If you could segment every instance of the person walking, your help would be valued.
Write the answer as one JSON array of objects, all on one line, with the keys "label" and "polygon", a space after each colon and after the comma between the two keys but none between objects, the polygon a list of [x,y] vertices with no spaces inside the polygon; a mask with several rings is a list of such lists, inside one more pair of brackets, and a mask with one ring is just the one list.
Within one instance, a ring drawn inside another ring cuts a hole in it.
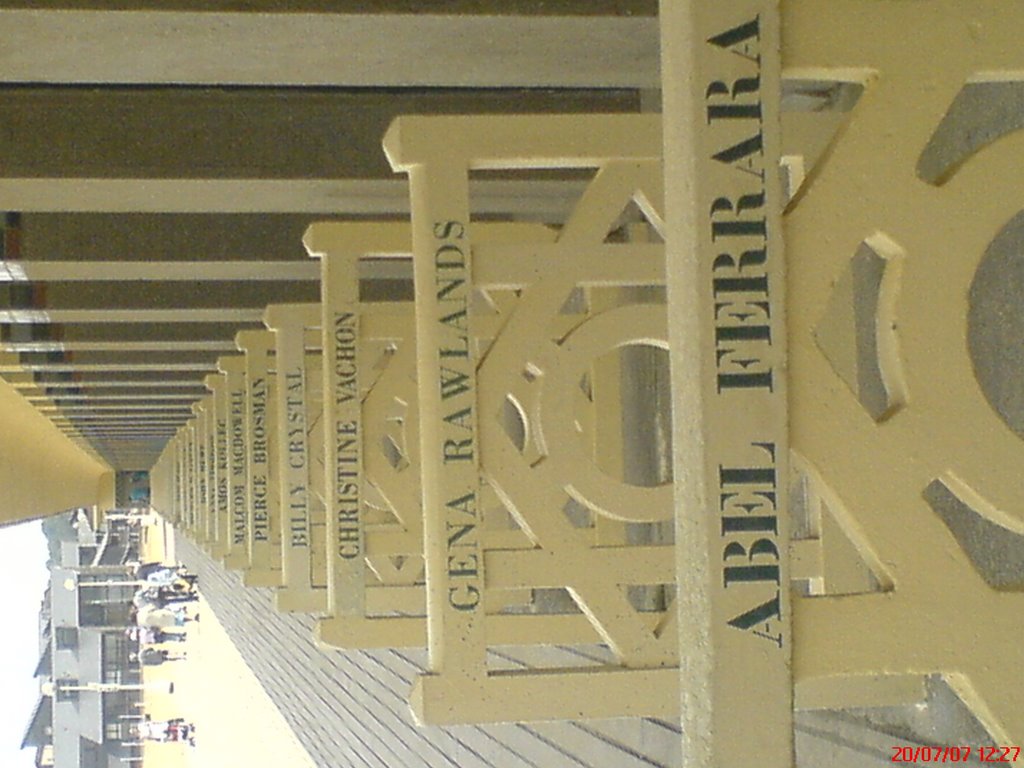
[{"label": "person walking", "polygon": [[136,611],[136,623],[141,627],[164,630],[176,627],[182,627],[189,621],[199,621],[199,614],[190,617],[183,606],[169,607],[158,607],[144,606]]},{"label": "person walking", "polygon": [[187,657],[185,653],[175,654],[173,656],[169,650],[147,647],[142,649],[137,653],[130,653],[128,658],[131,663],[138,663],[143,666],[158,666],[168,662],[183,660]]},{"label": "person walking", "polygon": [[186,741],[190,746],[195,746],[195,725],[188,722],[183,718],[177,718],[154,721],[147,715],[145,720],[133,726],[131,730],[132,734],[139,739],[162,743]]},{"label": "person walking", "polygon": [[156,586],[164,585],[172,583],[176,580],[182,580],[193,586],[198,580],[198,576],[189,572],[183,565],[172,566],[156,561],[143,563],[138,561],[132,561],[127,564],[128,572],[132,577],[141,581],[146,581]]},{"label": "person walking", "polygon": [[130,627],[125,633],[128,639],[139,643],[145,645],[161,644],[169,642],[184,642],[187,638],[186,634],[182,632],[167,632],[161,629],[149,627]]}]

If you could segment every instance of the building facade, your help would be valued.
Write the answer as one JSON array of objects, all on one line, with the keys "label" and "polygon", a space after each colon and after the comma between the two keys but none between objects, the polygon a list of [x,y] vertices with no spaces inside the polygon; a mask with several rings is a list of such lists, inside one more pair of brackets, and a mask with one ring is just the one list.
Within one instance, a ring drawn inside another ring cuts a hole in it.
[{"label": "building facade", "polygon": [[138,759],[141,754],[128,729],[141,716],[142,689],[141,668],[129,660],[129,654],[138,651],[138,645],[126,637],[135,585],[127,580],[124,563],[138,555],[138,529],[121,520],[111,521],[96,530],[85,510],[71,512],[74,538],[59,540],[60,562],[51,564],[50,584],[45,593],[40,612],[40,659],[34,674],[41,682],[42,694],[29,723],[22,747],[35,747],[37,766],[105,768],[119,767]]}]

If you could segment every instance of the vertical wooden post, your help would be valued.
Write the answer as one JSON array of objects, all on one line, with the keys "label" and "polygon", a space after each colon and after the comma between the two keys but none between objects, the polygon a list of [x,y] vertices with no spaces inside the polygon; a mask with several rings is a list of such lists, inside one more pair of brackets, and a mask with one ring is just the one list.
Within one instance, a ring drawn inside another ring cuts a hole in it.
[{"label": "vertical wooden post", "polygon": [[[216,533],[215,522],[217,507],[216,425],[217,425],[214,394],[212,392],[202,402],[204,428],[204,470],[206,490],[206,503],[204,509],[200,537],[209,553],[216,542]],[[210,382],[206,382],[208,389]]]},{"label": "vertical wooden post", "polygon": [[[360,331],[358,253],[345,252],[335,253],[323,252],[322,257],[322,311],[323,353],[326,489],[329,562],[327,583],[329,614],[342,620],[363,615],[365,610],[365,538],[361,520],[362,494],[362,409],[358,360],[358,343]],[[319,629],[320,637],[324,635],[323,622]]]},{"label": "vertical wooden post", "polygon": [[232,355],[220,358],[218,364],[225,377],[225,392],[227,415],[227,444],[226,449],[228,482],[227,495],[227,518],[225,567],[244,570],[249,564],[247,542],[248,536],[247,494],[248,490],[248,433],[246,429],[246,397],[245,358],[241,355]]},{"label": "vertical wooden post", "polygon": [[227,383],[224,375],[219,373],[210,375],[205,378],[205,384],[211,391],[211,434],[212,440],[211,475],[213,483],[211,489],[211,509],[213,513],[208,528],[211,538],[210,555],[217,559],[222,559],[228,550],[229,517],[228,510],[228,407],[225,389]]},{"label": "vertical wooden post", "polygon": [[362,334],[366,332],[360,300],[359,259],[364,255],[410,257],[411,233],[408,223],[329,223],[313,224],[304,235],[304,245],[311,256],[322,259],[322,278],[323,418],[325,425],[325,488],[328,553],[328,615],[317,624],[317,640],[330,647],[402,647],[425,644],[424,621],[417,616],[397,616],[369,617],[367,598],[367,536],[362,515],[364,474],[364,450],[369,450],[363,417],[365,392],[360,377],[360,362],[365,359]]},{"label": "vertical wooden post", "polygon": [[788,450],[785,368],[784,256],[782,252],[779,113],[781,101],[778,0],[739,0],[727,3],[663,0],[661,8],[667,234],[666,243],[673,396],[683,765],[690,768],[749,765],[782,768],[793,765],[791,647],[788,558],[787,466]]},{"label": "vertical wooden post", "polygon": [[173,442],[174,449],[175,477],[174,509],[171,513],[173,522],[177,526],[183,524],[187,508],[187,425],[179,428]]},{"label": "vertical wooden post", "polygon": [[208,500],[207,493],[206,458],[205,409],[202,401],[192,406],[195,416],[191,435],[192,451],[193,486],[195,490],[194,502],[189,523],[189,528],[199,543],[203,543],[202,534],[205,518],[205,511]]},{"label": "vertical wooden post", "polygon": [[275,336],[275,365],[277,388],[277,413],[275,422],[278,440],[277,457],[280,470],[278,495],[282,522],[281,557],[284,583],[276,595],[278,608],[282,610],[320,612],[326,610],[326,589],[315,588],[312,578],[313,549],[308,433],[306,354],[305,336],[307,327],[317,327],[320,322],[320,309],[318,304],[284,304],[268,306],[264,320]]},{"label": "vertical wooden post", "polygon": [[[469,303],[472,285],[472,252],[469,227],[468,168],[465,159],[436,154],[424,157],[403,156],[401,161],[410,178],[416,307],[416,331],[425,562],[427,585],[427,628],[430,672],[442,674],[420,677],[414,698],[459,697],[485,682],[481,675],[486,668],[486,644],[484,640],[484,561],[480,538],[480,481],[475,384],[477,357]],[[458,644],[447,642],[457,636]]]},{"label": "vertical wooden post", "polygon": [[237,334],[236,342],[245,355],[246,406],[246,441],[248,449],[247,527],[250,568],[245,573],[245,583],[250,586],[279,586],[282,582],[280,559],[280,519],[274,474],[276,461],[275,412],[274,394],[275,384],[271,367],[274,344],[273,334],[268,331],[242,331]]},{"label": "vertical wooden post", "polygon": [[[568,713],[590,717],[636,714],[671,717],[676,711],[675,635],[668,624],[657,636],[620,603],[620,592],[599,580],[618,577],[627,557],[603,573],[593,550],[579,546],[570,522],[561,514],[570,480],[558,478],[518,489],[531,507],[510,512],[524,520],[535,546],[521,553],[486,551],[479,529],[480,469],[479,446],[495,423],[477,433],[478,407],[491,419],[496,403],[479,398],[500,397],[500,375],[478,385],[474,341],[485,313],[474,316],[467,305],[476,270],[485,270],[486,259],[471,247],[466,180],[470,169],[602,167],[595,193],[587,192],[557,241],[572,267],[557,254],[544,253],[543,238],[523,241],[507,250],[508,263],[537,262],[514,279],[496,280],[501,289],[541,281],[544,299],[530,309],[544,308],[550,294],[560,294],[550,309],[555,314],[588,266],[581,254],[599,251],[621,208],[642,192],[620,181],[644,179],[660,152],[660,124],[654,119],[555,116],[551,118],[400,118],[390,127],[383,144],[394,169],[409,173],[412,193],[420,437],[430,670],[413,689],[412,706],[418,721],[432,724],[558,718]],[[487,588],[565,585],[574,590],[586,584],[585,613],[600,601],[591,625],[627,659],[634,650],[642,662],[579,672],[563,670],[488,672],[486,649],[500,635],[485,620],[485,609],[473,600],[486,586],[480,557],[487,556]],[[521,458],[507,440],[497,439],[481,464],[490,484],[508,505],[516,502],[499,470]],[[671,558],[648,552],[637,560],[652,568],[639,582],[662,583],[673,578]],[[538,311],[517,333],[541,338],[544,319]],[[510,376],[526,378],[518,358],[506,362]],[[654,280],[663,274],[659,249],[655,249]],[[671,515],[670,493],[665,492],[660,514]],[[575,438],[574,428],[558,435],[559,446]],[[647,199],[660,200],[660,178]],[[496,347],[491,346],[484,367],[494,364]],[[571,392],[577,385],[560,382],[556,391]],[[543,542],[554,552],[542,565]],[[606,277],[596,281],[615,285],[619,279]],[[566,582],[562,567],[577,575]],[[640,336],[657,332],[653,322]],[[547,563],[556,569],[542,577]],[[554,364],[550,373],[564,375]]]}]

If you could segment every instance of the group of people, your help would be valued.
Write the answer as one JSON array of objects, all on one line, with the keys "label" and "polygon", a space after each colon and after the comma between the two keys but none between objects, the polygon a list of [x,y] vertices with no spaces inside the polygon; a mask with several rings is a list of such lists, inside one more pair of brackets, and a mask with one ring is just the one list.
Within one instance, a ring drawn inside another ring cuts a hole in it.
[{"label": "group of people", "polygon": [[[128,576],[140,583],[133,598],[130,613],[134,625],[126,629],[125,634],[130,641],[138,644],[138,650],[129,654],[129,661],[146,667],[186,659],[186,652],[157,647],[166,644],[178,645],[186,641],[185,623],[199,620],[199,613],[190,613],[189,609],[199,598],[197,587],[198,577],[181,565],[168,565],[156,562],[146,563],[134,562],[127,565]],[[140,740],[163,743],[180,742],[195,746],[195,724],[180,718],[153,720],[148,715],[133,728],[133,735]]]},{"label": "group of people", "polygon": [[171,566],[160,563],[131,563],[128,574],[141,583],[132,600],[131,616],[138,628],[160,632],[166,637],[169,628],[183,627],[188,621],[198,621],[199,613],[189,614],[188,606],[198,600],[197,576],[190,573],[181,565]]},{"label": "group of people", "polygon": [[195,725],[182,718],[176,718],[168,720],[152,720],[148,717],[133,727],[133,735],[138,739],[163,743],[176,742],[185,742],[191,746],[195,746]]}]

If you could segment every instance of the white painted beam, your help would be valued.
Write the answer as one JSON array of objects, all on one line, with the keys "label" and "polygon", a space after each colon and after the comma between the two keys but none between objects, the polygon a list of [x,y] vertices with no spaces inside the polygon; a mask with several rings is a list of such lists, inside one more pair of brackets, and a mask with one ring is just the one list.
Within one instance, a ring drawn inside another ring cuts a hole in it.
[{"label": "white painted beam", "polygon": [[86,323],[147,323],[224,322],[251,323],[260,321],[262,317],[262,308],[197,308],[159,309],[105,309],[0,309],[0,323],[19,324],[39,324],[56,323],[63,324]]},{"label": "white painted beam", "polygon": [[656,19],[644,17],[603,17],[389,14],[235,13],[152,11],[0,10],[0,27],[6,31],[0,54],[0,78],[3,82],[114,84],[353,86],[389,87],[412,86],[488,87],[652,88],[658,85],[658,32]]},{"label": "white painted beam", "polygon": [[153,352],[164,351],[168,352],[189,351],[220,352],[234,352],[238,350],[232,340],[184,340],[164,341],[158,340],[126,341],[111,339],[103,341],[48,341],[0,342],[0,350],[18,353],[76,352]]},{"label": "white painted beam", "polygon": [[175,414],[180,413],[191,414],[190,404],[158,403],[135,403],[99,404],[81,402],[71,404],[65,403],[37,407],[40,412],[56,414],[61,413],[91,413],[118,412],[171,413]]},{"label": "white painted beam", "polygon": [[196,389],[202,386],[198,381],[190,379],[149,380],[105,378],[100,380],[64,381],[31,381],[7,382],[17,389],[42,390],[46,389],[105,388],[116,388],[125,389],[140,388],[144,389],[155,388],[185,388]]},{"label": "white painted beam", "polygon": [[[31,178],[9,177],[0,179],[0,209],[27,212],[254,213],[302,213],[364,215],[408,215],[410,211],[407,184],[399,180],[359,179],[238,179],[70,178]],[[475,181],[472,186],[475,214],[564,220],[581,186],[571,182],[537,182]]]},{"label": "white painted beam", "polygon": [[120,362],[98,363],[54,362],[34,362],[8,365],[0,364],[0,374],[4,373],[25,371],[40,372],[136,372],[151,371],[200,372],[216,370],[216,362],[143,363],[128,363]]},{"label": "white painted beam", "polygon": [[129,395],[103,395],[80,393],[72,393],[50,396],[40,394],[23,396],[30,402],[40,404],[36,407],[42,409],[42,404],[54,404],[57,399],[63,408],[68,401],[111,402],[130,402],[134,401],[155,402],[179,402],[186,405],[206,395],[205,393],[192,395],[182,394],[163,394],[149,392]]},{"label": "white painted beam", "polygon": [[0,261],[0,282],[51,282],[108,281],[112,282],[157,281],[313,281],[319,279],[318,266],[304,261],[276,261],[270,262],[236,261],[30,261],[20,259]]}]

